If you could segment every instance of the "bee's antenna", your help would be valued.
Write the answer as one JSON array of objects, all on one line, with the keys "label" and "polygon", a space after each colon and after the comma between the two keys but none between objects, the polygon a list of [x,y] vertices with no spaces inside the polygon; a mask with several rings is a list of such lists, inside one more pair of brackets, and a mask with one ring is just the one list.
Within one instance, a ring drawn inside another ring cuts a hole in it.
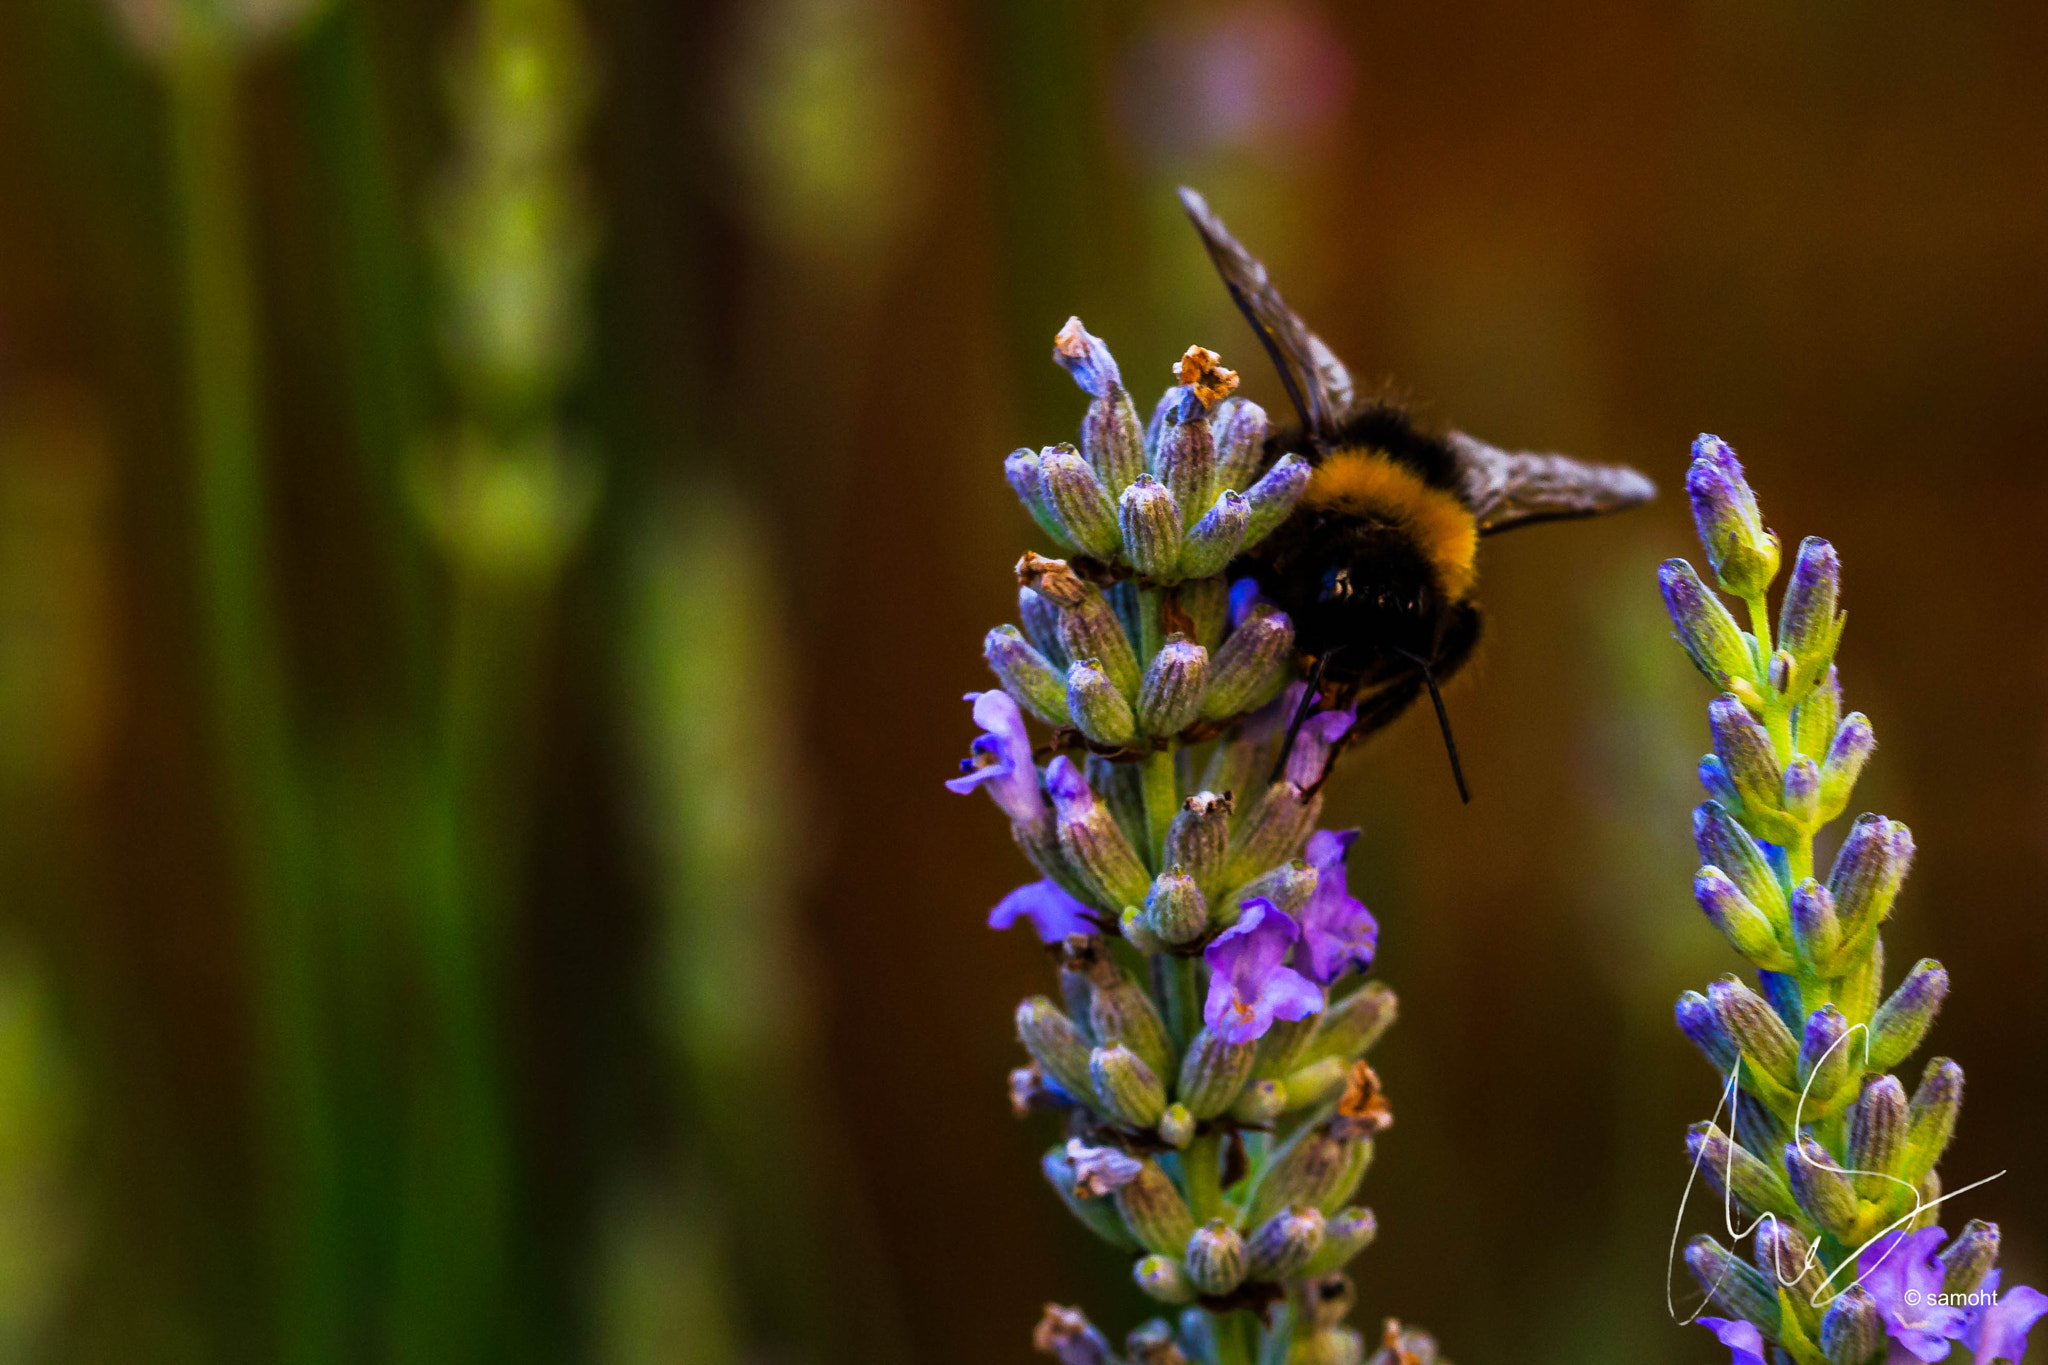
[{"label": "bee's antenna", "polygon": [[1329,657],[1336,651],[1332,649],[1316,658],[1304,695],[1287,729],[1283,745],[1270,776],[1268,786],[1281,780],[1285,765],[1301,729],[1317,700],[1321,680]]},{"label": "bee's antenna", "polygon": [[1407,651],[1398,649],[1394,651],[1413,661],[1420,671],[1432,701],[1446,748],[1450,765],[1462,802],[1469,804],[1471,797],[1463,772],[1453,732],[1430,663],[1422,658]]}]

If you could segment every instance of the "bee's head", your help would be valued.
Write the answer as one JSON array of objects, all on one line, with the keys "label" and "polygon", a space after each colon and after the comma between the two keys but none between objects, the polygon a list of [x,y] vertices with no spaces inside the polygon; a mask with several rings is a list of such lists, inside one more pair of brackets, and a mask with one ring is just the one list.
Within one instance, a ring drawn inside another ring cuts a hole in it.
[{"label": "bee's head", "polygon": [[1344,659],[1346,673],[1362,673],[1368,682],[1406,666],[1408,658],[1433,659],[1446,605],[1430,563],[1409,538],[1385,532],[1349,537],[1338,552],[1323,562],[1312,600],[1302,603],[1297,627],[1300,646],[1314,655],[1336,650]]}]

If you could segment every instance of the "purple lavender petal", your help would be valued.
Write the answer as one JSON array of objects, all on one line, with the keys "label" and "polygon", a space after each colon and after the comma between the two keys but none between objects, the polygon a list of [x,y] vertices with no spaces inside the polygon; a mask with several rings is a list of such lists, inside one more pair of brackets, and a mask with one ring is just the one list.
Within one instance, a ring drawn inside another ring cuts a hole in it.
[{"label": "purple lavender petal", "polygon": [[1355,723],[1355,712],[1347,709],[1316,712],[1304,721],[1288,758],[1284,773],[1286,779],[1305,789],[1320,781],[1328,763],[1331,748]]},{"label": "purple lavender petal", "polygon": [[2008,1360],[2017,1365],[2023,1361],[2027,1336],[2035,1322],[2048,1313],[2048,1296],[2028,1286],[2017,1287],[2001,1297],[1999,1293],[2000,1272],[1995,1270],[1985,1280],[1980,1288],[1991,1300],[1972,1311],[1961,1338],[1976,1360],[1987,1365],[1996,1360]]},{"label": "purple lavender petal", "polygon": [[1212,973],[1204,1011],[1204,1022],[1228,1043],[1243,1043],[1262,1037],[1276,1017],[1295,1021],[1324,1007],[1321,990],[1282,962],[1300,935],[1298,925],[1266,899],[1254,897],[1244,903],[1239,920],[1209,945],[1204,954]]},{"label": "purple lavender petal", "polygon": [[1034,824],[1046,813],[1029,735],[1017,704],[1005,692],[994,690],[965,695],[972,704],[974,721],[985,731],[972,744],[973,757],[962,763],[962,775],[945,782],[948,789],[963,795],[985,785],[995,802],[1015,821]]},{"label": "purple lavender petal", "polygon": [[1342,832],[1319,830],[1310,837],[1305,853],[1307,861],[1318,870],[1317,888],[1301,912],[1300,921],[1309,977],[1326,985],[1354,964],[1362,970],[1370,966],[1376,952],[1378,924],[1364,903],[1348,893],[1345,858],[1360,832],[1355,829]]},{"label": "purple lavender petal", "polygon": [[1046,771],[1046,784],[1060,818],[1083,818],[1092,807],[1095,797],[1082,771],[1065,754],[1054,757]]},{"label": "purple lavender petal", "polygon": [[1710,1328],[1722,1344],[1732,1349],[1732,1365],[1767,1365],[1764,1354],[1764,1344],[1760,1330],[1753,1324],[1745,1321],[1703,1316],[1696,1319],[1699,1324]]},{"label": "purple lavender petal", "polygon": [[987,922],[991,929],[1004,930],[1010,928],[1021,918],[1029,920],[1044,943],[1057,942],[1072,934],[1092,935],[1101,932],[1101,927],[1088,908],[1048,879],[1018,887],[1003,898],[989,914]]},{"label": "purple lavender petal", "polygon": [[1939,1227],[1930,1227],[1911,1234],[1892,1232],[1866,1247],[1858,1261],[1859,1279],[1876,1300],[1889,1335],[1918,1360],[1931,1363],[1947,1358],[1953,1341],[1965,1329],[1969,1315],[1962,1309],[1937,1302],[1943,1291],[1945,1272],[1934,1255],[1947,1236]]}]

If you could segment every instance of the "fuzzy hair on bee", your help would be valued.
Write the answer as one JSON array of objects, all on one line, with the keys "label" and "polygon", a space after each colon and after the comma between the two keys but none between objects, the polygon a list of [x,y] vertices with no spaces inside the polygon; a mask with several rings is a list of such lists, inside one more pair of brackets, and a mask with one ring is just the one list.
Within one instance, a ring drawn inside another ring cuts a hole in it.
[{"label": "fuzzy hair on bee", "polygon": [[1301,425],[1270,436],[1263,455],[1266,468],[1288,453],[1302,453],[1314,466],[1308,488],[1287,521],[1232,568],[1293,619],[1301,665],[1311,684],[1283,745],[1282,762],[1303,720],[1318,705],[1358,707],[1347,745],[1396,721],[1426,690],[1436,711],[1460,794],[1469,799],[1439,687],[1470,659],[1484,620],[1474,595],[1480,541],[1488,534],[1538,522],[1594,516],[1638,505],[1655,495],[1651,481],[1626,466],[1589,464],[1556,454],[1504,451],[1455,430],[1433,433],[1392,399],[1358,399],[1348,369],[1285,303],[1258,260],[1242,247],[1197,192],[1183,187],[1180,196],[1227,288],[1273,361]]}]

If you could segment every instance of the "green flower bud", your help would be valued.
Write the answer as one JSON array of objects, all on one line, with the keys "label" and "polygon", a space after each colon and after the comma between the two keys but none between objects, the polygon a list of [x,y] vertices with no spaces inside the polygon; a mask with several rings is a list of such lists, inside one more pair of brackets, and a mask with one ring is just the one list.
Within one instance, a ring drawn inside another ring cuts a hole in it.
[{"label": "green flower bud", "polygon": [[1314,1107],[1342,1091],[1350,1069],[1349,1065],[1339,1058],[1324,1058],[1285,1074],[1284,1079],[1290,1112]]},{"label": "green flower bud", "polygon": [[1136,712],[1139,725],[1146,734],[1163,737],[1175,735],[1195,721],[1207,682],[1209,667],[1208,650],[1176,633],[1168,637],[1148,667],[1141,684]]},{"label": "green flower bud", "polygon": [[1180,868],[1195,880],[1205,897],[1214,894],[1222,874],[1228,845],[1233,804],[1231,797],[1205,790],[1188,797],[1169,825],[1165,841],[1163,859],[1165,866]]},{"label": "green flower bud", "polygon": [[1284,1083],[1274,1080],[1255,1080],[1244,1087],[1230,1111],[1232,1117],[1247,1127],[1262,1127],[1268,1125],[1286,1110],[1286,1093]]},{"label": "green flower bud", "polygon": [[1323,1124],[1299,1130],[1270,1161],[1247,1205],[1245,1222],[1258,1225],[1281,1210],[1295,1206],[1331,1211],[1343,1205],[1355,1192],[1372,1157],[1373,1145],[1369,1138],[1358,1136],[1337,1137]]},{"label": "green flower bud", "polygon": [[1800,754],[1785,770],[1779,804],[1786,814],[1802,828],[1810,828],[1818,824],[1821,818],[1822,775],[1820,767],[1809,757]]},{"label": "green flower bud", "polygon": [[1930,1062],[1909,1106],[1906,1136],[1897,1174],[1903,1181],[1918,1182],[1933,1170],[1952,1137],[1962,1098],[1963,1072],[1957,1064],[1947,1058],[1937,1058]]},{"label": "green flower bud", "polygon": [[1334,1057],[1349,1061],[1364,1055],[1395,1020],[1398,1012],[1398,999],[1393,989],[1382,982],[1371,981],[1330,1005],[1316,1017],[1320,1021],[1311,1045],[1310,1058]]},{"label": "green flower bud", "polygon": [[1130,977],[1105,954],[1098,957],[1089,975],[1093,990],[1089,1019],[1091,1030],[1101,1045],[1120,1044],[1132,1050],[1156,1078],[1172,1075],[1172,1052],[1165,1026],[1148,991]]},{"label": "green flower bud", "polygon": [[1141,1259],[1134,1265],[1133,1276],[1139,1288],[1150,1297],[1162,1303],[1180,1305],[1192,1302],[1196,1296],[1196,1290],[1184,1273],[1179,1262],[1167,1256],[1154,1254]]},{"label": "green flower bud", "polygon": [[1810,1137],[1801,1137],[1783,1149],[1784,1164],[1794,1196],[1802,1210],[1822,1229],[1844,1240],[1849,1240],[1855,1228],[1858,1206],[1853,1181],[1819,1143]]},{"label": "green flower bud", "polygon": [[1057,514],[1071,542],[1087,554],[1106,561],[1114,558],[1121,544],[1117,505],[1100,476],[1073,446],[1064,443],[1043,449],[1039,462],[1039,478],[1045,499]]},{"label": "green flower bud", "polygon": [[1196,1120],[1183,1104],[1175,1103],[1168,1106],[1157,1126],[1157,1131],[1161,1141],[1176,1149],[1183,1149],[1192,1141],[1196,1131]]},{"label": "green flower bud", "polygon": [[1045,996],[1034,996],[1021,1003],[1015,1016],[1019,1040],[1044,1073],[1052,1077],[1069,1095],[1085,1101],[1093,1092],[1089,1061],[1090,1043],[1073,1022]]},{"label": "green flower bud", "polygon": [[1808,1110],[1824,1110],[1851,1079],[1862,1074],[1862,1039],[1850,1037],[1847,1020],[1833,1004],[1828,1004],[1813,1013],[1806,1021],[1797,1066],[1797,1081],[1806,1097]]},{"label": "green flower bud", "polygon": [[1722,869],[1749,901],[1776,925],[1789,920],[1788,896],[1754,837],[1717,802],[1709,800],[1696,808],[1694,815],[1694,836],[1701,863]]},{"label": "green flower bud", "polygon": [[1258,1057],[1254,1069],[1255,1076],[1281,1078],[1299,1067],[1317,1030],[1321,1012],[1294,1021],[1275,1019],[1258,1043]]},{"label": "green flower bud", "polygon": [[1807,1237],[1789,1222],[1773,1219],[1761,1223],[1756,1230],[1753,1251],[1754,1262],[1769,1283],[1786,1292],[1807,1331],[1817,1329],[1819,1314],[1814,1305],[1828,1296],[1831,1288],[1824,1283],[1826,1272]]},{"label": "green flower bud", "polygon": [[1716,757],[1739,793],[1747,813],[1763,813],[1777,810],[1784,776],[1778,757],[1767,733],[1745,705],[1733,693],[1724,693],[1709,705],[1710,725]]},{"label": "green flower bud", "polygon": [[1251,1278],[1266,1281],[1283,1280],[1297,1275],[1320,1249],[1324,1232],[1324,1216],[1318,1209],[1297,1207],[1274,1214],[1258,1226],[1248,1241],[1248,1271]]},{"label": "green flower bud", "polygon": [[1204,578],[1220,574],[1243,547],[1251,517],[1250,504],[1237,492],[1225,490],[1187,533],[1178,565],[1179,575],[1189,578]]},{"label": "green flower bud", "polygon": [[1748,1062],[1783,1087],[1795,1086],[1798,1044],[1777,1013],[1763,999],[1738,980],[1730,976],[1711,985],[1708,996],[1722,1029],[1736,1044]]},{"label": "green flower bud", "polygon": [[1837,854],[1828,882],[1846,938],[1851,944],[1863,943],[1888,914],[1911,865],[1915,845],[1905,824],[1874,815],[1864,815],[1855,822]]},{"label": "green flower bud", "polygon": [[1704,866],[1696,874],[1693,887],[1696,903],[1740,954],[1754,962],[1767,966],[1789,966],[1771,920],[1746,897],[1729,876],[1718,867]]},{"label": "green flower bud", "polygon": [[1208,688],[1199,713],[1203,720],[1220,721],[1239,714],[1261,701],[1290,668],[1294,636],[1291,620],[1283,613],[1260,604],[1231,632],[1212,658]]},{"label": "green flower bud", "polygon": [[1111,1198],[1082,1196],[1076,1193],[1076,1177],[1072,1161],[1063,1147],[1055,1146],[1042,1157],[1041,1168],[1046,1178],[1062,1201],[1081,1222],[1111,1245],[1123,1250],[1138,1250],[1138,1243],[1129,1233]]},{"label": "green flower bud", "polygon": [[1060,621],[1062,642],[1070,660],[1094,659],[1128,702],[1136,703],[1141,679],[1138,662],[1123,624],[1109,600],[1096,588],[1084,584],[1073,605],[1062,608]]},{"label": "green flower bud", "polygon": [[1904,1148],[1908,1108],[1902,1084],[1892,1075],[1878,1075],[1865,1078],[1857,1101],[1846,1115],[1846,1148],[1848,1164],[1860,1197],[1880,1201],[1899,1186],[1892,1177]]},{"label": "green flower bud", "polygon": [[1972,1218],[1938,1257],[1944,1269],[1944,1292],[1950,1294],[1970,1294],[1978,1289],[1998,1259],[2001,1237],[1998,1225]]},{"label": "green flower bud", "polygon": [[1701,673],[1717,687],[1730,688],[1738,680],[1754,683],[1755,666],[1747,639],[1721,600],[1706,588],[1690,564],[1682,559],[1671,559],[1660,566],[1659,579],[1667,609],[1678,638]]},{"label": "green flower bud", "polygon": [[1838,672],[1831,665],[1823,678],[1809,695],[1794,708],[1792,719],[1794,749],[1801,753],[1818,756],[1826,753],[1841,716],[1841,696]]},{"label": "green flower bud", "polygon": [[1183,1058],[1175,1093],[1195,1119],[1210,1119],[1226,1111],[1235,1102],[1250,1076],[1257,1048],[1257,1043],[1229,1043],[1205,1027],[1191,1041]]},{"label": "green flower bud", "polygon": [[1872,1016],[1869,1033],[1870,1069],[1890,1069],[1911,1054],[1923,1041],[1946,996],[1950,979],[1941,964],[1933,959],[1922,959]]},{"label": "green flower bud", "polygon": [[1263,540],[1292,513],[1307,488],[1314,468],[1299,455],[1290,454],[1283,457],[1245,493],[1250,515],[1244,538],[1244,548],[1250,548]]},{"label": "green flower bud", "polygon": [[1107,806],[1065,756],[1059,756],[1047,769],[1047,787],[1054,801],[1060,843],[1067,861],[1096,894],[1085,898],[1105,906],[1119,907],[1141,903],[1151,881],[1131,842]]},{"label": "green flower bud", "polygon": [[1138,922],[1165,946],[1178,947],[1194,942],[1206,932],[1209,922],[1208,905],[1194,878],[1178,865],[1173,865],[1154,879]]},{"label": "green flower bud", "polygon": [[1133,949],[1141,954],[1152,956],[1166,951],[1166,944],[1151,932],[1144,919],[1142,910],[1136,906],[1127,906],[1120,917],[1120,928],[1123,936]]},{"label": "green flower bud", "polygon": [[1326,1219],[1322,1246],[1304,1268],[1303,1274],[1309,1276],[1327,1275],[1340,1270],[1375,1240],[1377,1231],[1376,1219],[1370,1210],[1360,1207],[1349,1207]]},{"label": "green flower bud", "polygon": [[1112,1043],[1093,1049],[1088,1060],[1092,1092],[1112,1119],[1126,1128],[1138,1130],[1153,1128],[1163,1116],[1166,1103],[1164,1088],[1156,1072],[1128,1046]]},{"label": "green flower bud", "polygon": [[1004,625],[991,630],[985,638],[984,655],[1006,692],[1021,706],[1050,725],[1069,724],[1065,677],[1014,626]]},{"label": "green flower bud", "polygon": [[1856,782],[1875,747],[1874,731],[1866,717],[1859,711],[1842,719],[1828,739],[1820,772],[1819,808],[1824,819],[1832,819],[1845,808]]},{"label": "green flower bud", "polygon": [[1819,1344],[1830,1365],[1866,1365],[1885,1345],[1885,1327],[1879,1306],[1868,1290],[1859,1285],[1851,1285],[1831,1301],[1822,1317],[1819,1329]]},{"label": "green flower bud", "polygon": [[1159,580],[1175,576],[1185,536],[1183,515],[1170,492],[1146,473],[1124,490],[1119,500],[1119,522],[1126,558],[1140,574]]},{"label": "green flower bud", "polygon": [[1187,1242],[1184,1260],[1188,1276],[1201,1293],[1209,1295],[1228,1294],[1244,1281],[1248,1267],[1248,1252],[1242,1235],[1223,1220],[1215,1219],[1195,1230]]},{"label": "green flower bud", "polygon": [[1763,596],[1780,568],[1780,549],[1777,537],[1762,526],[1758,505],[1732,449],[1715,437],[1703,434],[1694,444],[1694,459],[1685,481],[1699,535],[1722,589],[1745,599]]},{"label": "green flower bud", "polygon": [[1019,586],[1019,617],[1024,635],[1063,679],[1069,659],[1061,634],[1061,609],[1049,599],[1029,586]]},{"label": "green flower bud", "polygon": [[1224,927],[1239,920],[1244,902],[1262,897],[1271,901],[1277,909],[1291,916],[1297,915],[1313,894],[1318,881],[1318,871],[1305,861],[1297,858],[1252,878],[1227,895],[1216,911],[1215,922]]},{"label": "green flower bud", "polygon": [[1817,975],[1829,975],[1841,942],[1841,930],[1831,893],[1813,878],[1806,878],[1795,889],[1789,906],[1794,940],[1801,960]]},{"label": "green flower bud", "polygon": [[1117,1189],[1114,1196],[1118,1210],[1130,1232],[1145,1249],[1161,1256],[1178,1258],[1194,1229],[1193,1218],[1183,1197],[1173,1182],[1155,1162],[1147,1160],[1138,1176]]},{"label": "green flower bud", "polygon": [[1842,619],[1837,610],[1840,571],[1838,555],[1827,541],[1810,536],[1801,542],[1779,615],[1778,645],[1796,659],[1803,678],[1817,678],[1832,658],[1841,633]]},{"label": "green flower bud", "polygon": [[1768,1337],[1777,1337],[1781,1323],[1781,1311],[1774,1286],[1769,1285],[1762,1274],[1721,1246],[1710,1236],[1701,1235],[1694,1238],[1686,1245],[1685,1258],[1687,1265],[1702,1289],[1723,1314],[1753,1322]]},{"label": "green flower bud", "polygon": [[1322,809],[1322,794],[1304,797],[1303,789],[1284,779],[1269,786],[1255,807],[1237,822],[1230,841],[1222,879],[1226,885],[1238,886],[1282,863],[1298,847]]},{"label": "green flower bud", "polygon": [[1184,402],[1178,410],[1168,412],[1160,429],[1153,462],[1154,471],[1171,492],[1185,515],[1192,517],[1209,506],[1215,495],[1216,450],[1208,414],[1192,402]]},{"label": "green flower bud", "polygon": [[1101,744],[1119,746],[1133,744],[1137,738],[1137,722],[1130,705],[1095,659],[1077,659],[1070,665],[1066,686],[1066,705],[1074,724],[1091,740]]},{"label": "green flower bud", "polygon": [[1798,1206],[1786,1181],[1778,1171],[1729,1138],[1711,1121],[1694,1124],[1687,1135],[1687,1146],[1694,1168],[1723,1201],[1731,1197],[1747,1223],[1768,1212],[1782,1218],[1796,1215]]},{"label": "green flower bud", "polygon": [[1218,488],[1246,490],[1257,476],[1270,424],[1267,414],[1259,405],[1246,399],[1233,397],[1218,405],[1211,417],[1211,431],[1217,454],[1216,483]]},{"label": "green flower bud", "polygon": [[1039,453],[1029,448],[1021,448],[1005,458],[1004,468],[1006,479],[1035,522],[1057,547],[1064,551],[1075,547],[1075,543],[1058,511],[1052,504],[1043,483]]}]

